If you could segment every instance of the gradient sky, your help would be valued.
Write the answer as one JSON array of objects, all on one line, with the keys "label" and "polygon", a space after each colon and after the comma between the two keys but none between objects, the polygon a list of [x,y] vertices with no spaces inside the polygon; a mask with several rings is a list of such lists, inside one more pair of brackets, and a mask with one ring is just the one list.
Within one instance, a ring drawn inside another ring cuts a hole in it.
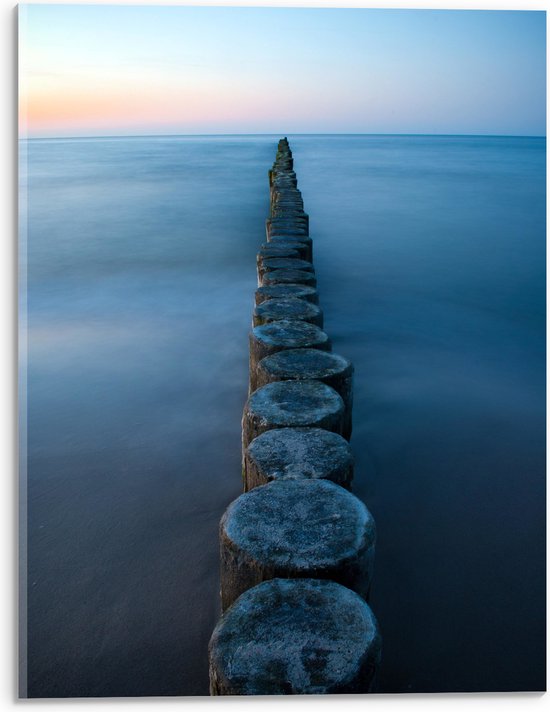
[{"label": "gradient sky", "polygon": [[546,18],[544,12],[337,9],[74,5],[21,5],[20,10],[20,115],[22,136],[55,136],[141,134],[290,133],[421,133],[546,135]]}]

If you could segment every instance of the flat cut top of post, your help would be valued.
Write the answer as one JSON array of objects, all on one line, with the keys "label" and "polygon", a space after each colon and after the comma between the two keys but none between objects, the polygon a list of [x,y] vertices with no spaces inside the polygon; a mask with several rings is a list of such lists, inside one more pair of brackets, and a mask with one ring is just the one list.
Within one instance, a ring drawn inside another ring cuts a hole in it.
[{"label": "flat cut top of post", "polygon": [[276,237],[295,236],[304,239],[309,236],[308,231],[299,229],[294,226],[284,227],[276,227],[270,226],[268,233],[270,237]]},{"label": "flat cut top of post", "polygon": [[261,244],[259,251],[259,253],[263,254],[267,252],[288,250],[300,248],[303,250],[305,247],[304,243],[299,241],[293,241],[273,242],[269,241]]},{"label": "flat cut top of post", "polygon": [[262,282],[265,285],[280,283],[304,283],[314,285],[316,284],[316,278],[312,272],[302,270],[286,269],[276,269],[270,272],[266,272],[263,276]]},{"label": "flat cut top of post", "polygon": [[294,297],[308,300],[314,303],[318,303],[318,294],[316,289],[307,285],[293,284],[278,284],[259,287],[256,291],[255,296],[256,305],[264,301],[275,298],[279,298]]},{"label": "flat cut top of post", "polygon": [[355,561],[360,553],[368,550],[375,544],[376,532],[374,520],[364,504],[347,490],[328,480],[285,480],[265,484],[241,495],[229,505],[220,523],[220,535],[227,544],[264,566],[276,571],[284,570],[298,576],[315,576],[315,571],[342,566],[349,561]]},{"label": "flat cut top of post", "polygon": [[297,216],[307,216],[308,214],[304,211],[303,207],[303,200],[298,206],[295,202],[290,205],[288,203],[284,205],[278,201],[274,203],[271,212],[271,218],[283,218]]},{"label": "flat cut top of post", "polygon": [[270,215],[266,218],[266,222],[284,221],[288,219],[296,219],[307,222],[309,219],[309,215],[305,211],[301,211],[299,215],[293,213],[290,217],[279,215]]},{"label": "flat cut top of post", "polygon": [[259,362],[259,367],[271,375],[280,379],[322,379],[337,375],[347,376],[353,374],[353,366],[351,362],[338,354],[321,351],[317,349],[304,349],[282,350],[275,354],[266,357]]},{"label": "flat cut top of post", "polygon": [[298,250],[302,253],[308,254],[307,253],[312,244],[313,243],[308,243],[303,240],[292,237],[288,239],[284,238],[280,238],[280,236],[272,239],[266,243],[270,247],[282,249],[283,248],[294,249]]},{"label": "flat cut top of post", "polygon": [[350,473],[354,460],[351,448],[348,442],[340,435],[320,428],[279,428],[264,432],[252,441],[247,448],[247,455],[267,480],[306,479],[335,479],[334,474]]},{"label": "flat cut top of post", "polygon": [[328,418],[342,416],[345,407],[342,398],[334,389],[319,381],[280,381],[265,385],[253,392],[247,401],[246,408],[249,414],[265,424],[270,424],[272,428],[279,427],[305,427],[321,423]]},{"label": "flat cut top of post", "polygon": [[300,254],[298,250],[294,249],[292,246],[288,247],[284,245],[276,245],[262,246],[257,256],[257,262],[262,262],[266,259],[276,257],[299,258]]},{"label": "flat cut top of post", "polygon": [[292,242],[296,243],[300,243],[303,245],[312,245],[312,238],[306,235],[297,233],[295,234],[293,233],[277,234],[270,233],[268,239],[268,244],[282,244],[286,245]]},{"label": "flat cut top of post", "polygon": [[291,258],[271,257],[263,260],[263,266],[266,271],[285,269],[313,271],[312,263],[298,258]]},{"label": "flat cut top of post", "polygon": [[253,337],[267,346],[272,347],[279,347],[291,349],[310,346],[313,344],[329,347],[330,343],[328,335],[318,327],[307,322],[292,320],[279,320],[255,327],[252,331]]},{"label": "flat cut top of post", "polygon": [[332,581],[308,579],[272,579],[246,591],[221,618],[213,633],[210,644],[211,667],[224,687],[239,695],[316,694],[335,694],[341,691],[351,692],[347,685],[354,688],[362,668],[371,659],[373,668],[380,660],[380,637],[376,620],[370,608],[362,598],[352,591]]},{"label": "flat cut top of post", "polygon": [[254,312],[254,317],[266,322],[271,322],[277,320],[295,319],[302,320],[320,319],[322,315],[320,308],[316,305],[303,299],[289,297],[281,299],[270,299],[255,307]]}]

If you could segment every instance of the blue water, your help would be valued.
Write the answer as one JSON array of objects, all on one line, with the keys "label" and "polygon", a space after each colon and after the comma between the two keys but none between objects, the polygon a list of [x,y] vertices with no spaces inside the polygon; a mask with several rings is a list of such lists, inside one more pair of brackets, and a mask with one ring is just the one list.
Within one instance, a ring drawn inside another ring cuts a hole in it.
[{"label": "blue water", "polygon": [[[274,158],[278,136],[35,140],[24,145],[23,196],[28,202],[28,688],[29,696],[207,695],[207,643],[218,616],[218,521],[228,503],[240,493],[240,418],[247,390],[247,337],[256,282],[255,258],[268,210],[267,171]],[[382,692],[514,690],[543,689],[545,678],[545,139],[528,138],[289,136],[314,240],[314,256],[326,329],[337,351],[353,360],[356,370],[353,447],[357,461],[354,491],[374,513],[378,527],[376,569],[371,601],[385,640],[380,686]]]}]

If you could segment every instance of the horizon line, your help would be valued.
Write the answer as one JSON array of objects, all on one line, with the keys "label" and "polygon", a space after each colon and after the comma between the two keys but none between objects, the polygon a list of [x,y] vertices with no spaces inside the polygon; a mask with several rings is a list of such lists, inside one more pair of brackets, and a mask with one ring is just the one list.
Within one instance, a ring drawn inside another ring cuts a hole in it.
[{"label": "horizon line", "polygon": [[[49,140],[109,139],[122,138],[174,138],[179,137],[192,138],[261,136],[278,136],[282,134],[275,132],[249,133],[242,132],[238,133],[172,133],[130,134],[68,135],[34,136],[18,137],[18,141]],[[399,136],[418,137],[423,136],[428,137],[468,137],[473,138],[477,137],[492,138],[546,138],[546,134],[515,134],[479,133],[467,133],[393,132],[389,133],[377,132],[287,132],[286,136]]]}]

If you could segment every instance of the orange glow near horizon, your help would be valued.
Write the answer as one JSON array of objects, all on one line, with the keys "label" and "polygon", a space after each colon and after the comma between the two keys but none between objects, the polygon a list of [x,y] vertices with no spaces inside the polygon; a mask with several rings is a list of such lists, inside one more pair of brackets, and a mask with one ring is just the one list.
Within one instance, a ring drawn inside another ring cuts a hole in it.
[{"label": "orange glow near horizon", "polygon": [[61,127],[74,129],[79,128],[109,126],[116,127],[160,123],[190,123],[204,121],[218,109],[223,89],[214,95],[180,82],[179,86],[169,82],[153,81],[149,78],[127,77],[119,78],[80,76],[51,77],[38,75],[23,81],[20,99],[20,126],[22,131],[36,132],[52,130]]},{"label": "orange glow near horizon", "polygon": [[[234,126],[245,116],[260,122],[270,120],[275,106],[283,114],[289,110],[300,115],[301,103],[291,91],[286,94],[274,87],[270,101],[259,100],[261,89],[257,82],[242,81],[238,86],[216,73],[206,76],[199,70],[170,71],[160,72],[146,68],[121,70],[108,73],[106,68],[76,67],[61,71],[39,71],[22,68],[20,79],[19,118],[21,137],[43,134],[118,129],[126,131],[165,127],[180,128],[184,131],[190,127],[213,126],[214,122]],[[304,107],[304,115],[311,110]]]},{"label": "orange glow near horizon", "polygon": [[21,137],[59,132],[81,132],[112,129],[139,130],[144,127],[157,128],[170,127],[184,131],[190,127],[211,127],[216,122],[222,122],[228,126],[236,126],[244,115],[257,122],[268,121],[273,117],[274,105],[281,116],[291,112],[306,119],[312,107],[303,105],[291,93],[287,96],[274,90],[270,101],[258,101],[258,87],[244,85],[237,87],[214,78],[206,84],[191,76],[155,75],[130,73],[116,76],[94,75],[84,72],[69,74],[30,72],[20,80],[19,123]]}]

